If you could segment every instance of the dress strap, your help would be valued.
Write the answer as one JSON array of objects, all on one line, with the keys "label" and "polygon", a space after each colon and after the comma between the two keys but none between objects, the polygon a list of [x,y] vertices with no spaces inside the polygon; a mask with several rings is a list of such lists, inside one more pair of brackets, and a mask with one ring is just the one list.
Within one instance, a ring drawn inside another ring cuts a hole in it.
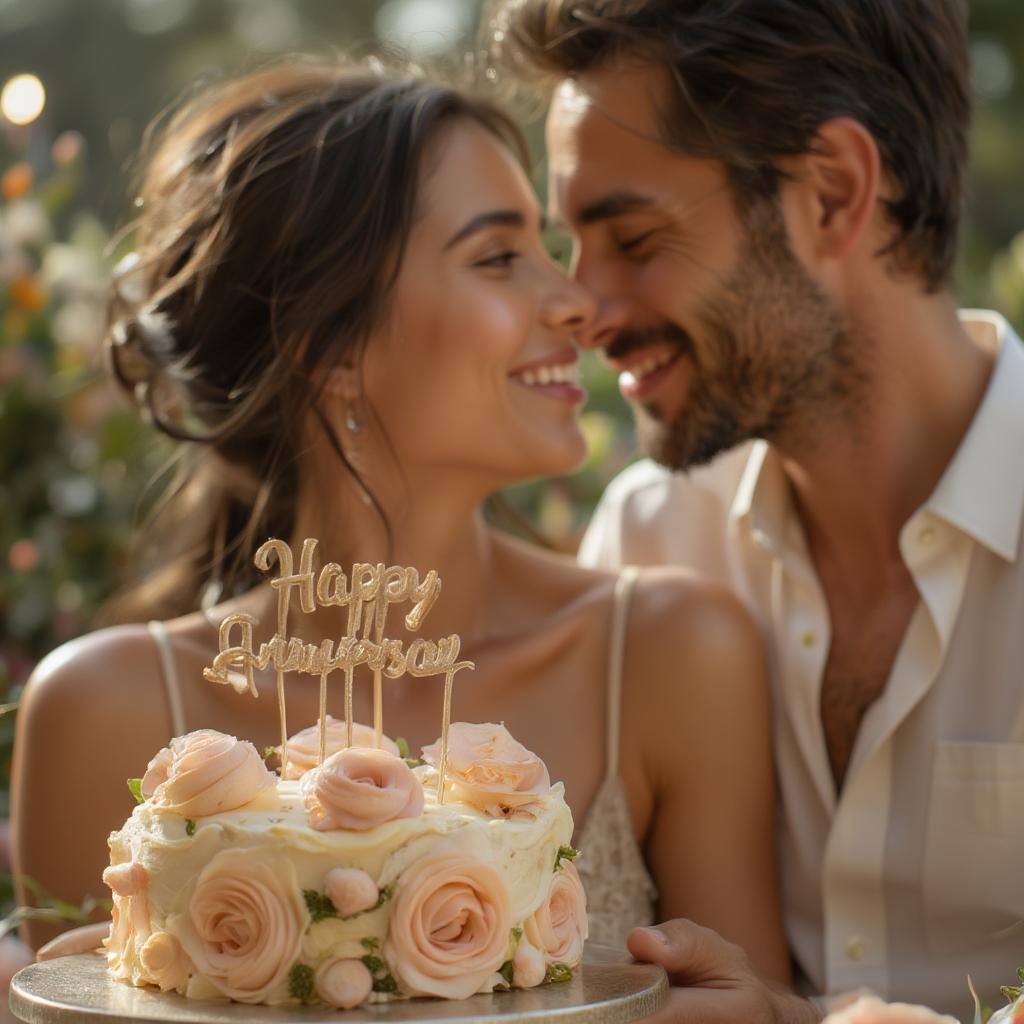
[{"label": "dress strap", "polygon": [[633,566],[626,566],[621,571],[614,586],[609,654],[607,707],[606,711],[607,747],[606,762],[608,779],[618,775],[621,696],[626,634],[630,601],[639,570]]},{"label": "dress strap", "polygon": [[169,635],[165,624],[158,620],[152,620],[147,623],[147,627],[157,646],[170,714],[173,737],[184,735],[186,731],[186,725],[179,678],[171,648]]}]

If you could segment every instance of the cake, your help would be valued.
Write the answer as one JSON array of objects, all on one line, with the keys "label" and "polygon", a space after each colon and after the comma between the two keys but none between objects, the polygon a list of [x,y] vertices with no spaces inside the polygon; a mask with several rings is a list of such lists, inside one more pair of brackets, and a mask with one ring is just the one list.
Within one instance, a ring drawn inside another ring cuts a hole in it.
[{"label": "cake", "polygon": [[446,724],[446,739],[424,748],[420,764],[405,758],[406,750],[369,727],[328,719],[319,724],[287,739],[284,772],[271,771],[252,743],[208,729],[189,733],[158,752],[133,788],[140,801],[122,828],[109,837],[111,862],[103,877],[113,893],[113,925],[106,944],[109,971],[116,980],[200,999],[228,999],[251,1004],[319,1003],[343,1009],[391,999],[423,996],[458,999],[500,988],[525,988],[570,977],[581,958],[586,931],[585,899],[569,845],[574,825],[560,783],[551,785],[545,765],[498,724]]}]

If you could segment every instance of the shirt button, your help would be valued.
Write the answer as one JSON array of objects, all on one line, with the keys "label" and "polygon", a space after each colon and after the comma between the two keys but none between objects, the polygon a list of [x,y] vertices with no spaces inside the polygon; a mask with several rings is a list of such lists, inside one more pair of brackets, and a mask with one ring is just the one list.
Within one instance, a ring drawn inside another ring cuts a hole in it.
[{"label": "shirt button", "polygon": [[800,637],[800,642],[804,647],[809,648],[815,645],[817,638],[815,633],[811,631],[804,631]]},{"label": "shirt button", "polygon": [[858,936],[852,936],[847,940],[845,951],[849,960],[857,962],[861,961],[866,954],[866,944],[862,938]]}]

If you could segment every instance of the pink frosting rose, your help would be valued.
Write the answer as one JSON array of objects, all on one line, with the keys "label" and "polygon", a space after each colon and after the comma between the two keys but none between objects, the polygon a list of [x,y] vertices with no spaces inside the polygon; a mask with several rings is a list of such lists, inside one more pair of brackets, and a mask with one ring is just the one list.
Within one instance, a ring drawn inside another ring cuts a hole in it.
[{"label": "pink frosting rose", "polygon": [[563,963],[571,967],[581,962],[584,942],[588,934],[585,893],[575,865],[571,863],[563,863],[562,867],[554,873],[548,894],[534,913],[524,924],[524,934],[530,943],[542,951],[548,963]]},{"label": "pink frosting rose", "polygon": [[424,804],[423,786],[403,759],[384,750],[353,747],[338,751],[325,761],[323,765],[306,773],[303,777],[300,787],[311,826],[318,830],[348,829],[365,830],[399,818],[418,817],[422,812]]},{"label": "pink frosting rose", "polygon": [[187,981],[192,965],[177,939],[167,931],[158,931],[151,934],[141,949],[139,955],[149,983],[156,985],[163,991],[179,989]]},{"label": "pink frosting rose", "polygon": [[[457,722],[449,726],[446,777],[456,798],[495,817],[506,817],[516,810],[536,801],[536,797],[550,790],[550,778],[544,762],[512,737],[503,725],[490,723],[476,724]],[[422,759],[436,770],[440,769],[441,739],[422,750]]]},{"label": "pink frosting rose", "polygon": [[342,1009],[351,1009],[363,1003],[369,996],[372,990],[373,978],[367,967],[359,960],[338,958],[322,964],[315,973],[315,987],[318,995],[326,1004]]},{"label": "pink frosting rose", "polygon": [[217,854],[201,872],[185,913],[171,916],[165,928],[178,939],[198,972],[230,999],[246,1003],[261,1003],[283,986],[300,951],[303,933],[311,920],[289,858],[262,851],[230,849]]},{"label": "pink frosting rose", "polygon": [[389,922],[389,932],[383,953],[400,988],[408,994],[462,999],[474,994],[500,967],[507,955],[511,923],[508,891],[503,880],[493,866],[465,854],[437,853],[416,861],[400,876]]},{"label": "pink frosting rose", "polygon": [[[311,769],[317,767],[319,756],[319,724],[301,730],[287,740],[288,766],[283,778],[298,779]],[[328,714],[326,718],[325,741],[325,758],[347,746],[347,728],[344,720],[336,720]],[[373,727],[353,722],[353,747],[375,748],[375,733]],[[398,746],[387,736],[382,735],[381,748],[398,757],[400,753]]]},{"label": "pink frosting rose", "polygon": [[249,803],[262,792],[276,785],[276,776],[268,771],[255,747],[249,742],[211,730],[200,730],[175,739],[151,761],[142,783],[142,790],[153,806],[191,817],[200,817],[237,809]]}]

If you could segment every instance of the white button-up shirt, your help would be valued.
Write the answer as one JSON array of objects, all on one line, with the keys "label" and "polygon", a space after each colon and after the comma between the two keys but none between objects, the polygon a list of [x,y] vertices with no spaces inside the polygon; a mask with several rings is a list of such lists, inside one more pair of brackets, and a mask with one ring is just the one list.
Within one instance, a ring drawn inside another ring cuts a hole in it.
[{"label": "white button-up shirt", "polygon": [[891,999],[921,1002],[969,1021],[973,1015],[966,975],[991,1007],[1003,1006],[998,986],[1014,983],[1016,968],[1024,965],[1024,505],[1024,346],[1000,316],[975,312],[963,316],[998,338],[999,354],[986,393],[969,430],[931,497],[903,526],[899,545],[921,595],[883,693],[863,718],[841,796],[835,793],[820,715],[820,691],[830,643],[830,617],[778,459],[765,442],[747,444],[684,476],[641,461],[613,480],[598,508],[579,553],[587,565],[672,564],[690,567],[730,586],[744,598],[762,627],[775,691],[775,745],[780,795],[780,862],[784,913],[790,945],[811,989],[828,995],[865,985]]}]

